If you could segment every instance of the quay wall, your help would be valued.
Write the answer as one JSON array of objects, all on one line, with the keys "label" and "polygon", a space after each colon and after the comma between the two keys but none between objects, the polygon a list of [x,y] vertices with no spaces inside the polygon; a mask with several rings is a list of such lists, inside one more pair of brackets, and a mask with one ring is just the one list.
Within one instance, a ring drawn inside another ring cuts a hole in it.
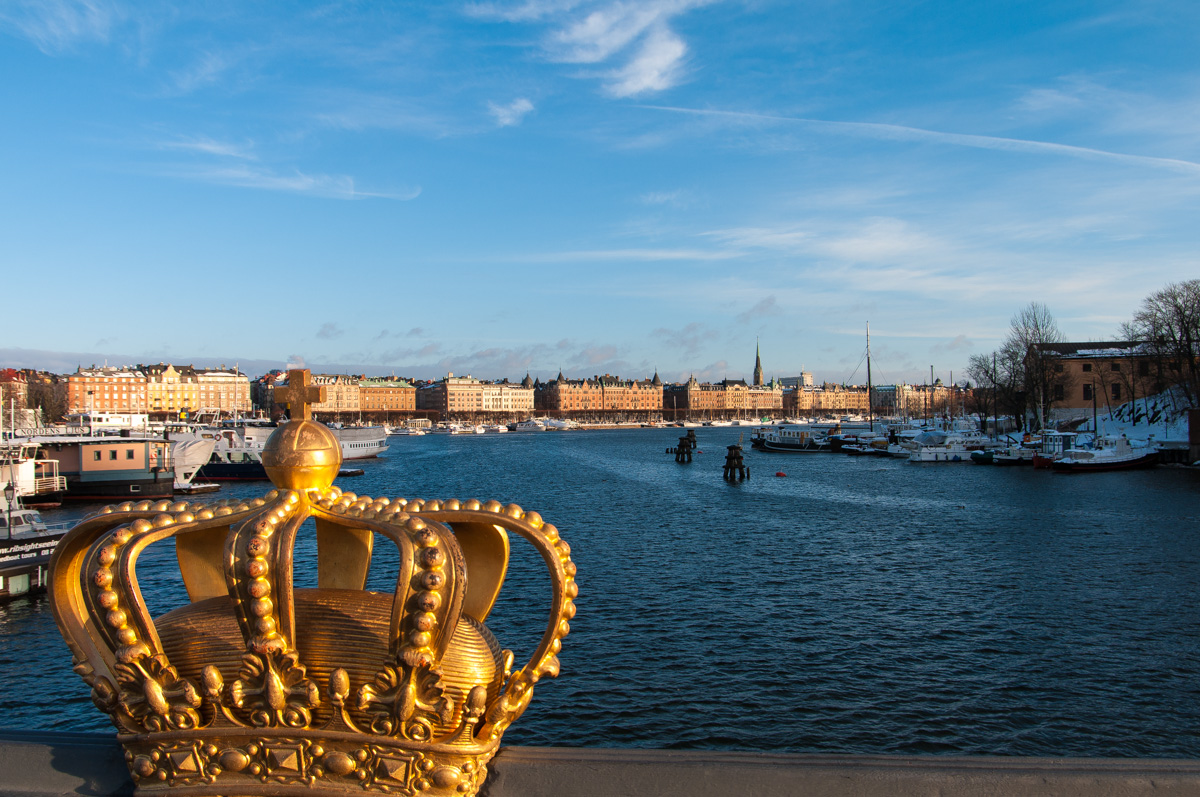
[{"label": "quay wall", "polygon": [[[752,794],[758,797],[780,797],[805,794],[866,797],[917,795],[1023,797],[1027,795],[1091,796],[1200,795],[1200,761],[1123,759],[826,755],[787,755],[718,751],[506,747],[493,760],[482,797],[699,797]],[[116,738],[102,734],[0,731],[0,793],[12,797],[56,797],[60,795],[131,795],[133,789]]]}]

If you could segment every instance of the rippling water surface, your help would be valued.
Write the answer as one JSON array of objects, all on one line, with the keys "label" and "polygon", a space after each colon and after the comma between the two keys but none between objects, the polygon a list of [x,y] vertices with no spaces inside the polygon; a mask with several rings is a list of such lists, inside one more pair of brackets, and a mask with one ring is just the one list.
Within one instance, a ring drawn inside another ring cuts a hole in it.
[{"label": "rippling water surface", "polygon": [[[753,478],[734,485],[720,479],[725,445],[737,440],[739,429],[697,429],[701,452],[690,466],[678,465],[663,451],[679,437],[676,429],[394,439],[386,457],[361,463],[366,475],[339,481],[343,489],[376,497],[494,499],[540,512],[571,543],[581,589],[577,616],[561,653],[562,676],[539,683],[530,709],[504,738],[510,744],[747,749],[798,752],[913,753],[1200,758],[1200,472],[1181,469],[1069,476],[1021,468],[910,464],[899,460],[746,452]],[[0,606],[0,728],[108,730],[107,720],[92,707],[42,596]],[[543,630],[549,594],[540,558],[517,539],[505,592],[488,623],[503,645],[528,658]],[[152,546],[138,567],[139,579],[156,613],[185,601],[169,546]],[[369,587],[390,590],[396,563],[381,543]],[[212,499],[262,494],[268,484],[224,488]],[[44,514],[75,518],[92,509],[75,507]]]}]

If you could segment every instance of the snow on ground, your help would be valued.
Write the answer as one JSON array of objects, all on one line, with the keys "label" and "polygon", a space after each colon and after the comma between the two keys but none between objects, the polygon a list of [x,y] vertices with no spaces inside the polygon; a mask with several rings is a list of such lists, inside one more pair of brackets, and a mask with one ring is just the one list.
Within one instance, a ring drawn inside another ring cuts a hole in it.
[{"label": "snow on ground", "polygon": [[1091,415],[1075,426],[1074,430],[1092,432],[1098,430],[1101,435],[1124,435],[1132,441],[1148,440],[1152,434],[1155,442],[1176,441],[1184,443],[1188,442],[1188,423],[1187,414],[1188,406],[1180,391],[1174,389],[1164,393],[1124,403],[1107,411],[1097,413],[1095,428]]}]

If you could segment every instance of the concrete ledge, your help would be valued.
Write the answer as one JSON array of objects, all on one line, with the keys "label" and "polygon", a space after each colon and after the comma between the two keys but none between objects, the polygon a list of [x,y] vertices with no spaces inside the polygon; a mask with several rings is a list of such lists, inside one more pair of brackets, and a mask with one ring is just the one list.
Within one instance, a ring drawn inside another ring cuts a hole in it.
[{"label": "concrete ledge", "polygon": [[784,755],[714,751],[680,751],[616,749],[504,748],[493,761],[483,795],[493,797],[571,795],[575,797],[609,797],[629,795],[694,797],[706,795],[751,795],[762,797],[805,795],[853,795],[857,797],[904,795],[954,795],[1019,797],[1025,795],[1200,795],[1200,761],[983,757],[905,757],[845,755]]},{"label": "concrete ledge", "polygon": [[[906,757],[842,755],[784,755],[714,751],[682,751],[618,749],[504,748],[492,762],[483,797],[703,797],[707,795],[754,795],[760,797],[803,795],[852,795],[856,797],[903,795],[978,796],[1071,795],[1200,795],[1200,761],[1184,760],[1003,758],[999,757]],[[130,795],[132,788],[119,745],[108,735],[0,731],[0,794],[13,797],[49,797],[59,795]]]}]

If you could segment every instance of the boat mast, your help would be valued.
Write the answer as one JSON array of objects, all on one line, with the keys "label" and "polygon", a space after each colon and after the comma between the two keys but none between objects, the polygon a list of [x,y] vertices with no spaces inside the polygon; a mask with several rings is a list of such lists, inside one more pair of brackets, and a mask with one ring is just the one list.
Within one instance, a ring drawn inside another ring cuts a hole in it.
[{"label": "boat mast", "polygon": [[869,427],[871,432],[874,432],[873,419],[872,386],[870,354],[869,321],[866,324],[866,354],[867,370],[868,392],[867,396],[868,400],[868,407]]}]

